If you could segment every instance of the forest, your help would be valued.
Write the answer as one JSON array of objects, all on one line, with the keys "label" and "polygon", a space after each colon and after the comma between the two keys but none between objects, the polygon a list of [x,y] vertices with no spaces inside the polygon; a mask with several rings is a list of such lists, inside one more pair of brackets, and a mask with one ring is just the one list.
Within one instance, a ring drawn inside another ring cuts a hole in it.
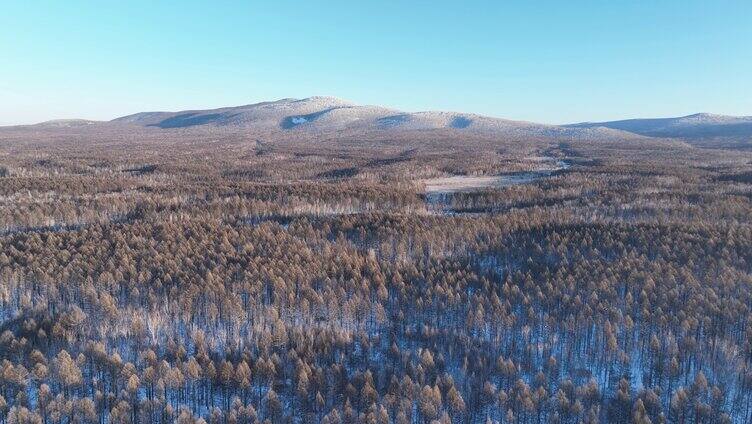
[{"label": "forest", "polygon": [[[273,140],[220,132],[208,136],[198,130],[144,129],[126,134],[77,130],[0,131],[0,423],[319,423],[323,424],[578,423],[751,423],[752,411],[752,152],[694,147],[665,139],[627,140],[623,142],[469,139],[430,133],[385,139]],[[492,186],[427,195],[427,180],[449,176],[513,176],[535,175]]]}]

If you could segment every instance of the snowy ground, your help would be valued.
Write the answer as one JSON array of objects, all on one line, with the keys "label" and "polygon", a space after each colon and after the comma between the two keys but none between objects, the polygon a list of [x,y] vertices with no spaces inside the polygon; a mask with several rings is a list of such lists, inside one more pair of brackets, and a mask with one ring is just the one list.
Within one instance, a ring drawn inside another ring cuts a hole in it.
[{"label": "snowy ground", "polygon": [[498,176],[453,176],[451,177],[443,177],[424,180],[426,193],[442,193],[451,192],[470,191],[493,187],[507,186],[506,177]]},{"label": "snowy ground", "polygon": [[565,169],[570,166],[564,161],[556,161],[556,167],[549,169],[496,176],[464,176],[460,175],[447,177],[441,177],[422,180],[427,194],[440,193],[449,193],[480,190],[480,189],[530,183],[541,178],[550,176],[553,172]]}]

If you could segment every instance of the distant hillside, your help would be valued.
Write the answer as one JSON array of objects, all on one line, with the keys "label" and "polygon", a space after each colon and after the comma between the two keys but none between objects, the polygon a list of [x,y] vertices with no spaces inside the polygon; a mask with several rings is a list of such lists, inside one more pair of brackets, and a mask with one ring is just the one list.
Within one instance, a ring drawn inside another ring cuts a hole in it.
[{"label": "distant hillside", "polygon": [[752,116],[738,117],[702,113],[674,118],[644,119],[633,119],[616,121],[592,123],[590,122],[567,125],[568,128],[597,128],[602,127],[629,132],[649,137],[680,138],[689,140],[718,138],[725,139],[732,138],[741,141],[749,141],[752,137]]},{"label": "distant hillside", "polygon": [[57,119],[43,122],[34,125],[38,127],[61,128],[67,128],[82,127],[91,125],[99,123],[101,121],[96,121],[81,119]]},{"label": "distant hillside", "polygon": [[64,129],[105,132],[120,131],[137,126],[150,131],[165,129],[183,129],[192,134],[222,132],[253,134],[268,140],[294,139],[298,140],[341,139],[362,140],[367,138],[392,139],[407,139],[436,136],[461,141],[470,136],[494,140],[604,141],[625,140],[674,139],[678,142],[688,142],[697,146],[719,148],[752,149],[752,116],[736,117],[702,113],[677,118],[635,119],[605,122],[588,122],[565,125],[552,125],[495,118],[468,113],[431,111],[421,112],[406,112],[380,106],[362,105],[334,97],[317,96],[303,99],[284,99],[247,105],[204,110],[141,112],[104,122],[73,119],[49,121],[34,125],[12,128],[28,128],[50,132]]},{"label": "distant hillside", "polygon": [[607,128],[573,128],[494,118],[465,113],[447,112],[425,112],[409,113],[378,106],[361,106],[335,97],[312,97],[304,99],[286,99],[249,105],[206,110],[191,110],[176,112],[143,112],[115,119],[113,122],[160,128],[184,128],[200,126],[244,127],[268,131],[303,131],[317,133],[324,133],[347,130],[356,132],[384,132],[434,130],[442,129],[461,132],[480,133],[504,137],[527,138],[595,139],[602,138],[613,139],[634,138],[639,136]]}]

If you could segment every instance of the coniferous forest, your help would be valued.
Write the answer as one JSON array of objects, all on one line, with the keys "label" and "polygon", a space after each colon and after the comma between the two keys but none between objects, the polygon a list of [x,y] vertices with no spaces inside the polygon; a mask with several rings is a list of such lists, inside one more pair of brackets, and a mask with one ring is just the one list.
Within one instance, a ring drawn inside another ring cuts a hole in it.
[{"label": "coniferous forest", "polygon": [[[263,139],[230,132],[147,128],[112,131],[73,129],[0,130],[0,422],[5,423],[505,423],[752,423],[752,153],[699,148],[676,141],[638,138],[621,141],[459,139],[453,132],[408,134],[391,138]],[[445,189],[434,182],[447,177],[507,177],[506,183],[473,189]]]}]

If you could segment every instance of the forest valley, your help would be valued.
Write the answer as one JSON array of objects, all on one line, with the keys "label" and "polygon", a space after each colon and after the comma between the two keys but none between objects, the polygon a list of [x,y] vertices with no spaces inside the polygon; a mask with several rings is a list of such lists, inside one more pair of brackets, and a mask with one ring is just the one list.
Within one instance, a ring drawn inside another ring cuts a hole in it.
[{"label": "forest valley", "polygon": [[[229,133],[211,135],[187,130],[145,129],[124,135],[70,130],[27,132],[0,131],[0,423],[443,423],[752,423],[752,152],[696,148],[674,141],[633,139],[622,142],[459,139],[440,134],[390,139],[270,140]],[[435,177],[516,175],[539,172],[498,186],[426,195],[425,181]]]}]

